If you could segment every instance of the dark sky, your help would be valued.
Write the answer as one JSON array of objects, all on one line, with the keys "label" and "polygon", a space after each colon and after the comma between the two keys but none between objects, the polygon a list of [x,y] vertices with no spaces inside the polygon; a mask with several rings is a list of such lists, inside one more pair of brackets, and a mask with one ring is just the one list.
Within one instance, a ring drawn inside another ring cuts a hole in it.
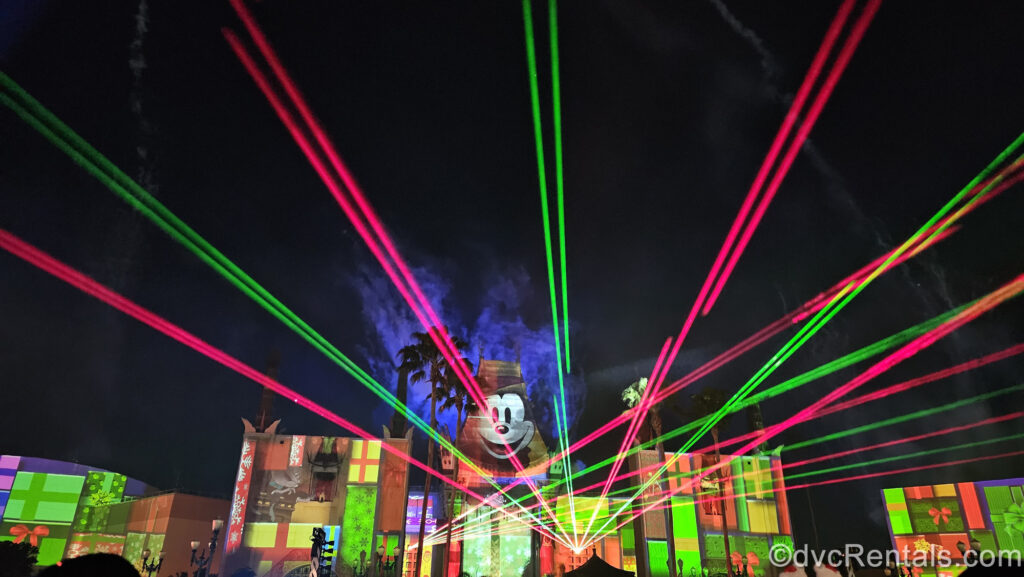
[{"label": "dark sky", "polygon": [[[569,294],[573,326],[575,435],[584,434],[620,412],[619,390],[650,369],[660,344],[679,329],[839,2],[728,2],[736,29],[711,2],[565,1],[560,6]],[[545,346],[550,323],[520,4],[516,2],[407,3],[263,0],[252,9],[452,329],[508,356],[513,340]],[[0,67],[127,172],[147,182],[160,200],[383,383],[394,385],[385,361],[412,326],[368,252],[223,41],[221,26],[241,27],[226,2],[150,2],[148,30],[138,37],[135,1],[14,0],[0,12]],[[906,238],[1016,137],[1024,123],[1019,1],[977,3],[885,2],[711,316],[699,321],[671,375],[676,376],[786,313]],[[241,417],[254,415],[260,394],[254,384],[5,253],[0,256],[0,417],[4,422],[3,452],[75,460],[120,471],[158,485],[227,494],[238,457]],[[5,109],[0,112],[0,225],[259,369],[272,348],[282,352],[281,380],[363,426],[378,431],[387,413],[376,398],[125,205]],[[770,380],[768,386],[987,293],[1022,272],[1024,200],[1019,186],[971,215],[955,236],[877,281]],[[879,487],[1024,476],[1024,463],[1001,461],[812,490],[821,544],[886,542]],[[1024,361],[1013,359],[787,432],[789,442],[1017,384]],[[1010,346],[1024,338],[1024,303],[1012,301],[865,387],[869,391]],[[1019,395],[794,453],[802,458],[1003,414],[1024,401]],[[855,367],[764,405],[767,422],[779,421],[858,373]],[[785,341],[777,338],[695,386],[735,390]],[[333,425],[280,403],[287,432],[337,434]],[[1022,430],[1020,421],[928,441],[914,448],[940,447]],[[549,122],[546,9],[536,4],[545,122]],[[798,539],[813,542],[804,490],[790,495]],[[611,453],[621,440],[618,432],[578,455],[588,464]],[[924,460],[920,464],[1012,450],[1005,443]],[[132,75],[133,40],[147,67]],[[527,379],[539,380],[554,360],[548,355]],[[744,419],[734,419],[730,433],[744,432]]]}]

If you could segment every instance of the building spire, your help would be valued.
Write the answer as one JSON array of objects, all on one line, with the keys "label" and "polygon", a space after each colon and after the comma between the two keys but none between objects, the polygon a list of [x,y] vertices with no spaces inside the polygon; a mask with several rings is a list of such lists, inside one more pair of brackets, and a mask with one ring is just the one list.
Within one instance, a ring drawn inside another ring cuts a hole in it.
[{"label": "building spire", "polygon": [[[261,393],[261,399],[259,411],[256,419],[255,428],[257,432],[265,432],[274,420],[272,415],[273,405],[273,401],[275,394],[271,389],[264,387]],[[280,352],[275,349],[271,351],[268,357],[265,373],[267,377],[276,381],[278,377],[280,361]]]}]

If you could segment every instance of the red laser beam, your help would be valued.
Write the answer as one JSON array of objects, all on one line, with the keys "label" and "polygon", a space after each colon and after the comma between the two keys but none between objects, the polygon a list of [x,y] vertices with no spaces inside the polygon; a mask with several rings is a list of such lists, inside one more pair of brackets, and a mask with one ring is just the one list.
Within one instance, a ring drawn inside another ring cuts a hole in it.
[{"label": "red laser beam", "polygon": [[[478,383],[463,362],[461,355],[451,342],[447,332],[438,328],[443,326],[427,300],[363,195],[354,179],[344,166],[323,130],[319,127],[298,91],[255,22],[240,0],[230,0],[282,84],[340,175],[370,225],[393,260],[405,282],[400,279],[333,178],[266,78],[233,32],[225,28],[224,35],[232,49],[257,84],[329,190],[387,273],[443,355],[479,406],[486,410],[488,404]],[[506,450],[513,467],[521,474],[525,468],[506,442]],[[539,496],[539,491],[532,479],[523,476],[531,490]],[[409,292],[410,288],[419,301],[422,312]]]},{"label": "red laser beam", "polygon": [[[619,450],[616,460],[612,463],[612,468],[602,489],[599,502],[606,497],[614,478],[621,468],[624,454],[632,442],[639,430],[641,422],[641,418],[649,407],[646,405],[651,388],[649,386],[644,389],[638,408],[631,421]],[[665,341],[652,371],[649,383],[658,377],[659,370],[661,370],[672,341],[671,337]],[[598,507],[595,507],[595,516]]]},{"label": "red laser beam", "polygon": [[770,170],[775,163],[779,154],[826,62],[853,8],[855,0],[844,0],[828,29],[824,38],[776,136],[754,180],[715,260],[699,296],[697,300],[702,300],[721,269],[733,245],[769,174]]},{"label": "red laser beam", "polygon": [[[439,336],[441,341],[437,343],[443,354],[447,350],[454,359],[446,357],[450,365],[470,391],[472,397],[474,392],[480,397],[474,399],[483,408],[487,408],[481,389],[462,360],[461,356],[445,330],[436,335],[432,329],[444,326],[422,291],[408,267],[350,171],[341,159],[332,142],[316,119],[297,86],[283,65],[253,16],[245,6],[243,0],[229,0],[259,50],[270,66],[272,71],[342,181],[370,226],[423,308],[430,322],[421,322],[436,341]],[[353,215],[346,209],[346,215],[353,221]]]},{"label": "red laser beam", "polygon": [[[880,0],[869,0],[867,7],[854,26],[823,86],[812,104],[811,110],[798,130],[794,142],[802,145],[832,90],[860,40],[878,7]],[[712,278],[709,274],[696,300],[666,361],[666,366],[671,367],[698,313],[705,301]],[[751,221],[740,240],[738,249],[741,253],[749,237],[781,182],[778,171],[772,181],[766,194],[761,200]],[[667,369],[653,384],[652,397],[656,397],[668,372]],[[783,160],[783,171],[787,170],[795,154],[791,149]],[[726,277],[732,268],[727,264],[723,273]],[[721,275],[718,281],[719,287],[724,286],[724,279]],[[738,254],[734,252],[729,262],[733,263]]]},{"label": "red laser beam", "polygon": [[[442,342],[435,342],[450,365],[457,372],[481,407],[487,407],[482,391],[468,370],[446,332],[434,330],[444,326],[419,287],[351,173],[341,160],[332,143],[312,113],[294,82],[282,64],[252,15],[241,0],[229,0],[288,96],[347,189],[367,222],[399,271],[404,283],[389,271],[389,277],[402,293],[404,298],[433,338]],[[287,116],[290,131],[295,127],[294,133],[302,134],[296,123],[275,94],[264,76],[255,65],[239,41],[228,39],[239,58],[248,60],[244,65],[254,79],[258,76],[257,83],[268,99],[273,98],[276,102],[271,103],[282,119]],[[329,186],[331,192],[347,216],[354,224],[362,222],[339,188]],[[333,180],[321,164],[317,171],[325,182]],[[386,269],[390,269],[378,246],[374,254]],[[363,226],[360,234],[368,244],[377,246]],[[306,145],[303,150],[312,149],[303,135]],[[407,290],[412,290],[415,300],[408,295]]]},{"label": "red laser beam", "polygon": [[716,283],[715,287],[704,304],[703,315],[707,314],[716,301],[758,225],[814,125],[879,7],[882,0],[869,0],[846,40],[823,85],[816,96],[807,115],[796,134],[752,216]]}]

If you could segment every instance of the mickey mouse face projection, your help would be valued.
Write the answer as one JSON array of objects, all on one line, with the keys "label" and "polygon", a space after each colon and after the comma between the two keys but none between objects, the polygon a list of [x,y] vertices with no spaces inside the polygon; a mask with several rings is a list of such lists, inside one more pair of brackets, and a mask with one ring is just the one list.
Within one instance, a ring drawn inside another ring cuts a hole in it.
[{"label": "mickey mouse face projection", "polygon": [[486,400],[491,410],[489,416],[482,416],[475,417],[482,421],[478,425],[478,429],[484,449],[493,457],[501,459],[509,459],[504,445],[506,442],[515,454],[521,450],[532,440],[534,432],[534,423],[525,420],[525,410],[523,399],[517,394],[511,393],[489,395]]}]

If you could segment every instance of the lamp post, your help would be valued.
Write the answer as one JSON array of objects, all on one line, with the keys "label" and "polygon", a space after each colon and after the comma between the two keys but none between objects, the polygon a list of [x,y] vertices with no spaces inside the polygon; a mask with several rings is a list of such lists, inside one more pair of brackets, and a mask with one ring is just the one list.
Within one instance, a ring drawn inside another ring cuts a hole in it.
[{"label": "lamp post", "polygon": [[376,562],[375,564],[377,577],[383,577],[385,565],[386,549],[384,545],[380,543],[375,551]]},{"label": "lamp post", "polygon": [[160,551],[156,561],[149,561],[151,554],[151,550],[147,548],[141,552],[142,560],[142,571],[146,573],[150,577],[155,573],[158,573],[162,565],[163,559],[165,555],[165,551]]},{"label": "lamp post", "polygon": [[378,546],[375,552],[376,558],[377,573],[378,577],[386,577],[395,575],[395,568],[399,558],[400,549],[397,545],[392,549],[391,556],[387,554],[386,548],[383,544]]},{"label": "lamp post", "polygon": [[224,520],[217,519],[212,522],[212,534],[207,551],[198,552],[201,544],[199,541],[191,541],[190,545],[192,550],[190,566],[193,570],[193,577],[215,577],[217,575],[209,572],[216,549],[218,536],[224,525]]}]

